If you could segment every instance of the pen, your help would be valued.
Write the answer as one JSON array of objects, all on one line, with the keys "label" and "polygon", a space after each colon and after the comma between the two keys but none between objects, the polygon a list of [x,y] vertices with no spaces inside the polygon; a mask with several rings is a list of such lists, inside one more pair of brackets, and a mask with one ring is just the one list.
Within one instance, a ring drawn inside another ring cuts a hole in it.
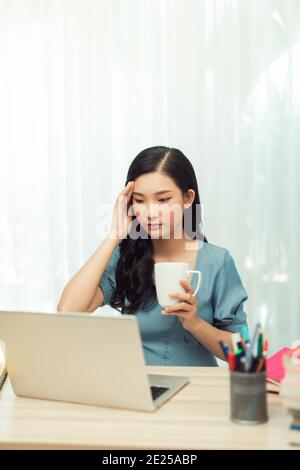
[{"label": "pen", "polygon": [[264,331],[259,321],[257,322],[254,329],[253,335],[251,338],[247,326],[242,326],[240,333],[232,333],[232,351],[225,342],[219,341],[222,351],[227,359],[231,371],[248,372],[260,372],[266,370],[266,361],[268,349],[268,340],[264,335]]},{"label": "pen", "polygon": [[241,370],[241,359],[245,357],[244,352],[241,348],[240,350],[239,350],[234,353],[235,359],[236,368],[237,370]]},{"label": "pen", "polygon": [[249,370],[249,372],[255,372],[258,364],[258,358],[256,357],[252,357],[251,366]]},{"label": "pen", "polygon": [[236,368],[236,359],[234,354],[231,350],[228,355],[228,361],[230,369],[230,370],[234,371]]},{"label": "pen", "polygon": [[252,359],[250,343],[251,342],[247,342],[246,345],[246,349],[245,353],[246,359],[245,370],[248,371],[249,371],[251,367]]},{"label": "pen", "polygon": [[262,371],[263,369],[264,364],[265,362],[265,358],[263,357],[262,356],[259,360],[255,371],[258,372]]},{"label": "pen", "polygon": [[244,350],[240,348],[238,349],[234,352],[235,357],[236,356],[241,355],[244,355]]},{"label": "pen", "polygon": [[263,331],[260,327],[258,334],[257,349],[257,355],[258,357],[262,357],[263,349]]},{"label": "pen", "polygon": [[268,339],[266,338],[264,342],[263,349],[263,354],[264,352],[266,357],[268,350]]},{"label": "pen", "polygon": [[228,345],[224,342],[223,341],[219,341],[219,343],[223,352],[225,357],[228,358],[228,356],[230,349]]},{"label": "pen", "polygon": [[240,365],[239,369],[241,372],[245,372],[246,361],[246,357],[244,356],[243,355],[240,359]]},{"label": "pen", "polygon": [[243,337],[246,343],[248,343],[250,340],[249,331],[247,326],[242,326],[241,330],[241,334]]},{"label": "pen", "polygon": [[250,348],[251,354],[249,354],[250,365],[250,369],[251,369],[253,356],[253,352],[257,337],[258,333],[258,332],[261,327],[260,323],[258,322],[256,325],[252,339],[250,341]]},{"label": "pen", "polygon": [[240,333],[233,333],[232,336],[232,341],[233,351],[235,352],[239,349],[238,344],[240,341],[241,343],[241,337]]}]

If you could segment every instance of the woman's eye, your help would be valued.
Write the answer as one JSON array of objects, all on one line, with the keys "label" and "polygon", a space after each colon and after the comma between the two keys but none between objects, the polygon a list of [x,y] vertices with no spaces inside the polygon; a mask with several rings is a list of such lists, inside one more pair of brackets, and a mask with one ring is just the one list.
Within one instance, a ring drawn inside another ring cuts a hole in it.
[{"label": "woman's eye", "polygon": [[159,199],[159,202],[165,202],[171,199],[172,198],[167,198],[163,199]]},{"label": "woman's eye", "polygon": [[[159,202],[165,202],[171,199],[172,198],[166,198],[162,199],[159,199]],[[143,203],[143,202],[142,200],[138,200],[136,199],[132,202],[137,203]]]}]

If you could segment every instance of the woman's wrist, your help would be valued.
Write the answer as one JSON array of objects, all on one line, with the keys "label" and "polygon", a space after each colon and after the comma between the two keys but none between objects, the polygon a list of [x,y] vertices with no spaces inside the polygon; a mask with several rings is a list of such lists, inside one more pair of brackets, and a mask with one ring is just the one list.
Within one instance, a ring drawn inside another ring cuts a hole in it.
[{"label": "woman's wrist", "polygon": [[186,328],[190,333],[194,334],[198,332],[201,328],[203,325],[203,320],[197,315],[196,315],[191,319],[189,320],[187,324],[187,328]]},{"label": "woman's wrist", "polygon": [[112,246],[114,250],[118,245],[119,245],[121,241],[117,236],[115,233],[116,232],[109,231],[105,237],[105,242]]}]

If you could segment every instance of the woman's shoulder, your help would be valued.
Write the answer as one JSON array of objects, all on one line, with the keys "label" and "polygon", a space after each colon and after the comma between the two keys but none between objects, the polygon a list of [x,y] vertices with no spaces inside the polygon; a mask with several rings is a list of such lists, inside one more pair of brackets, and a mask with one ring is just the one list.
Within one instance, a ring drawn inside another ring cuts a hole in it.
[{"label": "woman's shoulder", "polygon": [[202,248],[204,258],[208,263],[212,263],[213,264],[215,268],[219,269],[223,265],[225,260],[227,256],[231,256],[227,248],[223,247],[208,242],[204,242]]},{"label": "woman's shoulder", "polygon": [[106,269],[112,268],[116,268],[116,266],[118,262],[120,255],[120,245],[117,245],[115,249],[113,251],[110,258],[108,263]]},{"label": "woman's shoulder", "polygon": [[112,254],[112,258],[117,259],[120,257],[120,245],[117,245]]},{"label": "woman's shoulder", "polygon": [[223,259],[225,255],[228,250],[227,248],[213,244],[209,242],[205,242],[204,244],[203,242],[203,247],[205,247],[207,253],[218,258]]}]

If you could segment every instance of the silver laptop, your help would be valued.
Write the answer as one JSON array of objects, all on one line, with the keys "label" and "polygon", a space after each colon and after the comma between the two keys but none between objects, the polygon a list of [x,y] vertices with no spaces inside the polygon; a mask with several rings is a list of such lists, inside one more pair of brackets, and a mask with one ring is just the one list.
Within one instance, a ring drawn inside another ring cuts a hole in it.
[{"label": "silver laptop", "polygon": [[63,401],[138,410],[153,411],[169,399],[190,381],[187,377],[147,374],[138,323],[134,315],[110,316],[96,316],[86,313],[47,313],[0,311],[0,341],[4,343],[4,353],[6,357],[6,366],[15,394],[20,396]]}]

